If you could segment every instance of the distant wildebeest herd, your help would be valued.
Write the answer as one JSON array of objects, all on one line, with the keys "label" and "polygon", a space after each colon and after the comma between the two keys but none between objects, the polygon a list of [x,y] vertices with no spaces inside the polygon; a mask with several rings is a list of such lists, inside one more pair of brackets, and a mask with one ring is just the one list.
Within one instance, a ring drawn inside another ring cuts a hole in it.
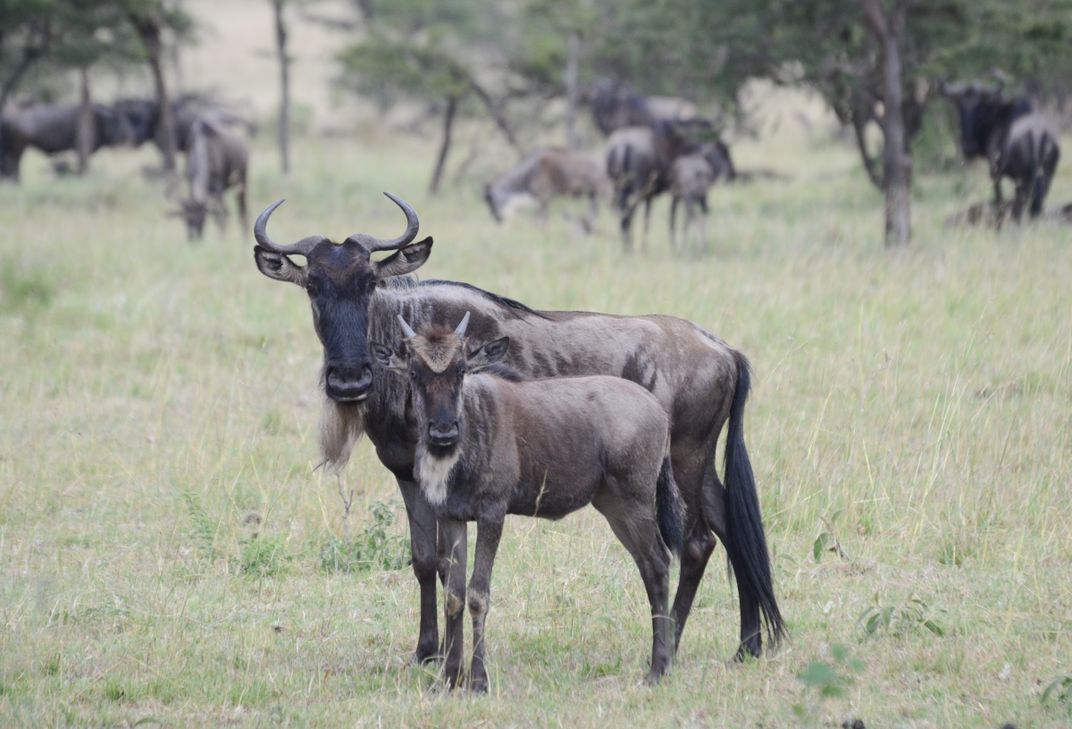
[{"label": "distant wildebeest herd", "polygon": [[[222,229],[227,218],[222,193],[234,187],[241,228],[246,226],[245,190],[248,161],[248,145],[237,129],[254,130],[249,122],[220,105],[194,95],[180,97],[171,104],[175,150],[186,155],[187,196],[179,201],[179,209],[175,214],[184,219],[190,240],[201,238],[205,216],[213,213]],[[29,147],[51,156],[74,151],[78,148],[81,105],[72,103],[43,103],[5,109],[0,118],[0,177],[19,181],[22,156]],[[162,151],[165,145],[163,126],[160,122],[160,106],[152,99],[126,98],[109,105],[93,103],[87,149],[90,154],[103,148],[138,147],[151,141]]]},{"label": "distant wildebeest herd", "polygon": [[[412,275],[431,255],[432,238],[415,242],[419,220],[412,206],[390,195],[407,216],[406,232],[390,241],[355,232],[338,245],[320,234],[282,245],[267,235],[267,222],[282,200],[264,210],[254,224],[256,266],[269,278],[298,285],[306,291],[323,354],[320,444],[324,462],[336,470],[344,466],[358,437],[367,435],[383,465],[396,477],[409,520],[413,569],[420,587],[420,623],[415,659],[422,662],[445,656],[445,683],[454,687],[464,678],[462,613],[467,605],[473,622],[474,649],[468,684],[475,690],[487,690],[484,625],[490,601],[490,574],[506,514],[558,519],[591,503],[607,520],[640,569],[651,608],[653,645],[648,681],[657,681],[669,668],[691,610],[696,591],[718,538],[725,545],[736,580],[740,606],[740,657],[760,654],[763,628],[774,645],[785,636],[786,627],[777,604],[755,482],[744,440],[743,416],[750,385],[748,360],[715,335],[693,323],[669,316],[626,317],[574,311],[541,311],[466,283],[417,279]],[[476,566],[469,586],[465,585],[467,521],[477,522]],[[680,580],[671,606],[667,582],[671,551],[681,554]],[[445,645],[439,643],[436,578],[444,583]],[[726,429],[724,483],[716,473],[716,442]],[[377,251],[394,251],[378,261],[371,256]]]},{"label": "distant wildebeest herd", "polygon": [[[646,241],[652,200],[667,191],[671,194],[670,241],[675,246],[677,207],[685,205],[685,235],[699,223],[699,241],[705,246],[709,191],[719,180],[732,181],[738,178],[729,150],[711,122],[701,117],[695,103],[674,97],[644,96],[620,82],[602,81],[586,89],[582,97],[590,106],[596,127],[608,138],[602,152],[585,152],[548,147],[532,152],[523,162],[486,185],[485,198],[494,218],[501,223],[507,202],[525,195],[536,199],[543,218],[553,198],[586,196],[590,203],[584,229],[590,230],[598,201],[610,194],[619,217],[621,232],[626,248],[631,247],[632,220],[638,206],[644,205]],[[965,160],[986,159],[995,192],[991,205],[974,206],[955,220],[959,222],[1000,224],[1007,217],[1020,222],[1025,205],[1032,219],[1040,215],[1060,157],[1057,134],[1027,98],[1006,96],[1001,85],[989,88],[977,83],[940,83],[937,90],[957,108],[961,151]],[[1012,203],[1005,202],[1001,187],[1002,178],[1010,178],[1016,186]]]}]

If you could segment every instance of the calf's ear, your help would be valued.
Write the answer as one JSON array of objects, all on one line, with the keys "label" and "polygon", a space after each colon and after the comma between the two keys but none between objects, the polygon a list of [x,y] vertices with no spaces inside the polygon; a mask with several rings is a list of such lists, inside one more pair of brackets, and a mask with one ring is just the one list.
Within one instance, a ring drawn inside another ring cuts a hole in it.
[{"label": "calf's ear", "polygon": [[381,343],[374,341],[370,341],[370,348],[376,361],[384,368],[393,371],[400,372],[405,371],[407,367],[405,359],[397,354],[393,349]]},{"label": "calf's ear", "polygon": [[270,278],[275,280],[293,283],[304,288],[307,281],[307,273],[304,267],[295,264],[286,256],[269,250],[260,246],[255,246],[254,251],[256,264],[261,273]]},{"label": "calf's ear", "polygon": [[510,341],[509,337],[503,337],[489,342],[469,353],[466,359],[467,369],[470,373],[478,372],[499,361],[504,357],[509,348]]},{"label": "calf's ear", "polygon": [[430,255],[433,243],[432,237],[427,237],[422,241],[409,245],[380,261],[372,263],[378,278],[383,279],[413,272],[426,262]]}]

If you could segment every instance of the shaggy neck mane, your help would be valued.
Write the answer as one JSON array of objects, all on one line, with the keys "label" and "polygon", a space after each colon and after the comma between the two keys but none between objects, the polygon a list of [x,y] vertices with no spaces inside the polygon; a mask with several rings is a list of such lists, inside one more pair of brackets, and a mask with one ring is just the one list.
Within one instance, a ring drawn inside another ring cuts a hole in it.
[{"label": "shaggy neck mane", "polygon": [[[435,311],[444,307],[442,289],[454,289],[461,298],[472,300],[469,304],[457,304],[459,318],[466,308],[502,321],[530,317],[551,318],[515,300],[497,295],[467,284],[448,281],[418,281],[415,275],[391,277],[373,293],[369,305],[368,340],[395,346],[405,338],[396,317],[400,314],[418,332],[433,323]],[[345,466],[357,441],[367,431],[374,442],[412,437],[406,413],[409,402],[409,381],[406,377],[382,368],[373,360],[373,383],[369,396],[361,403],[338,403],[325,396],[320,423],[320,448],[323,461],[332,470],[339,470]],[[484,371],[506,379],[521,379],[504,365],[495,365]]]}]

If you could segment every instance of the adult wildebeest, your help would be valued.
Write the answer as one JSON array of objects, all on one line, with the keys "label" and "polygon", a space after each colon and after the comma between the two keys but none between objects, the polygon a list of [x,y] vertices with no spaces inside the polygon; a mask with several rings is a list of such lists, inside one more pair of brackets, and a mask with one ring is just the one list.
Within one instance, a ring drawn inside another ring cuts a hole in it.
[{"label": "adult wildebeest", "polygon": [[[10,108],[0,115],[0,174],[18,180],[22,155],[27,147],[32,147],[50,155],[77,149],[79,121],[82,111],[81,105],[74,103],[36,104],[25,107]],[[94,152],[102,147],[133,143],[133,133],[124,116],[111,107],[100,104],[92,104],[93,130],[89,151]]]},{"label": "adult wildebeest", "polygon": [[225,228],[226,210],[223,195],[229,189],[234,188],[240,225],[244,229],[247,217],[246,200],[246,184],[248,160],[248,149],[244,140],[234,131],[210,119],[197,119],[191,127],[186,162],[186,174],[188,186],[188,197],[180,201],[181,208],[177,214],[185,219],[189,241],[202,238],[205,219],[210,210],[215,215],[221,231]]},{"label": "adult wildebeest", "polygon": [[619,212],[623,241],[627,249],[632,247],[631,234],[632,217],[640,204],[644,204],[644,234],[642,240],[646,247],[652,200],[670,188],[670,173],[674,160],[686,154],[699,153],[708,158],[713,169],[721,170],[731,178],[735,175],[727,146],[716,138],[710,124],[702,119],[685,122],[660,122],[650,126],[621,128],[612,133],[606,145],[606,159],[607,173],[614,186],[614,203]]},{"label": "adult wildebeest", "polygon": [[[433,506],[449,552],[445,584],[446,628],[446,685],[457,686],[461,681],[464,638],[463,607],[467,601],[473,624],[473,655],[468,685],[475,691],[486,692],[485,621],[489,609],[491,573],[507,513],[558,520],[590,503],[603,515],[640,570],[651,608],[653,639],[648,683],[656,683],[668,670],[673,652],[673,630],[668,613],[670,550],[680,553],[682,506],[670,465],[669,421],[659,402],[640,385],[616,377],[596,376],[521,381],[506,374],[479,374],[501,361],[511,343],[507,336],[472,348],[465,335],[470,316],[467,312],[456,330],[432,328],[418,335],[399,317],[405,337],[401,351],[373,341],[373,351],[381,367],[408,377],[418,440],[414,473],[426,500]],[[477,521],[477,543],[472,577],[466,589],[466,524]]]},{"label": "adult wildebeest", "polygon": [[503,214],[510,201],[520,196],[530,196],[537,201],[541,218],[546,218],[549,204],[554,199],[560,197],[586,197],[589,202],[589,217],[584,222],[585,229],[589,231],[594,224],[597,213],[598,200],[609,193],[610,184],[605,172],[603,161],[599,156],[591,153],[553,147],[536,150],[511,170],[497,177],[485,187],[485,200],[494,219],[499,222],[503,222]]},{"label": "adult wildebeest", "polygon": [[1060,156],[1057,135],[1042,116],[1033,110],[1031,103],[1025,98],[1007,98],[1002,95],[1000,86],[995,89],[987,89],[978,84],[955,84],[941,83],[940,92],[956,105],[960,122],[961,150],[966,160],[982,157],[987,159],[994,190],[994,204],[1000,207],[1003,203],[1001,179],[1006,176],[1014,181],[1015,191],[1011,215],[1016,222],[1021,219],[1024,205],[1030,201],[1029,211],[1032,218],[1040,214]]},{"label": "adult wildebeest", "polygon": [[[210,119],[218,125],[230,127],[242,127],[251,135],[255,130],[255,126],[245,119],[222,106],[198,95],[187,94],[179,97],[171,103],[175,140],[175,148],[177,152],[188,153],[190,144],[192,128],[198,119]],[[164,147],[164,131],[160,121],[160,105],[153,99],[135,97],[118,100],[115,105],[116,109],[125,116],[134,131],[134,143],[137,147],[151,140],[162,152]]]},{"label": "adult wildebeest", "polygon": [[590,104],[596,126],[606,136],[618,129],[633,126],[650,126],[662,121],[686,121],[698,118],[696,105],[686,99],[664,96],[643,96],[622,81],[603,79],[585,90],[581,97]]},{"label": "adult wildebeest", "polygon": [[[356,232],[339,245],[317,234],[290,244],[277,244],[268,236],[265,225],[282,200],[262,211],[254,226],[256,264],[264,276],[303,287],[309,296],[315,329],[324,349],[323,380],[325,395],[319,440],[325,464],[341,469],[360,435],[367,434],[383,464],[396,476],[409,519],[414,571],[421,590],[421,617],[416,659],[431,659],[439,649],[436,613],[437,525],[432,507],[420,494],[414,474],[418,437],[407,414],[409,380],[388,375],[369,355],[369,341],[394,342],[403,336],[396,318],[401,315],[415,327],[445,326],[472,312],[469,334],[478,341],[512,338],[506,364],[525,377],[611,375],[636,382],[652,392],[670,418],[672,468],[686,506],[681,575],[671,613],[676,625],[675,645],[679,643],[697,589],[718,536],[727,549],[738,587],[741,620],[739,656],[761,652],[761,621],[775,644],[786,631],[775,597],[755,483],[744,442],[743,420],[750,379],[747,360],[718,337],[690,322],[667,316],[624,317],[572,311],[537,311],[515,301],[460,283],[441,281],[417,282],[409,275],[428,260],[432,238],[414,244],[419,220],[411,206],[389,195],[406,212],[407,231],[391,241]],[[727,423],[724,488],[715,470],[716,441]],[[395,251],[383,260],[371,259],[374,251]],[[305,256],[306,266],[299,266],[290,257]]]}]

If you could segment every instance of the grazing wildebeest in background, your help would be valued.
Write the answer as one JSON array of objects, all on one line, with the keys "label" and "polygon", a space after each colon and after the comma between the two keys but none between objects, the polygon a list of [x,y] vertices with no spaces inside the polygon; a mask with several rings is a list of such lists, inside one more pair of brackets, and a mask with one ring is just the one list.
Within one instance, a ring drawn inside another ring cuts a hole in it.
[{"label": "grazing wildebeest in background", "polygon": [[[414,474],[418,437],[407,414],[409,381],[386,374],[369,357],[369,341],[394,342],[403,336],[396,317],[401,314],[415,327],[447,326],[472,311],[469,333],[477,342],[511,337],[507,364],[524,377],[611,375],[636,382],[652,392],[670,418],[672,468],[686,507],[681,576],[672,609],[678,646],[696,591],[718,538],[725,544],[737,583],[741,618],[739,655],[760,654],[762,621],[773,644],[783,638],[786,629],[776,601],[755,483],[744,442],[743,420],[750,379],[747,359],[716,336],[691,322],[667,316],[624,317],[572,311],[536,311],[518,302],[459,282],[417,281],[410,276],[431,254],[432,238],[414,244],[419,221],[412,207],[391,195],[407,216],[406,233],[388,242],[357,232],[338,245],[316,234],[284,246],[271,240],[265,231],[270,215],[283,201],[267,207],[255,221],[255,262],[265,276],[301,286],[309,295],[315,329],[324,349],[323,380],[325,395],[319,440],[325,463],[338,470],[346,463],[356,439],[367,433],[383,465],[395,475],[406,506],[415,572],[421,591],[420,630],[415,659],[428,660],[439,650],[436,608],[437,526],[434,511],[420,493]],[[726,423],[725,488],[715,469],[716,442]],[[372,260],[372,252],[395,250],[384,260]],[[295,264],[291,255],[305,256],[306,266]]]},{"label": "grazing wildebeest in background", "polygon": [[596,126],[606,136],[618,129],[634,126],[650,126],[662,121],[686,121],[698,118],[696,105],[686,99],[664,96],[643,96],[622,81],[603,79],[584,91],[581,97],[590,104]]},{"label": "grazing wildebeest in background", "polygon": [[221,231],[225,229],[226,209],[223,196],[227,190],[234,188],[240,225],[244,230],[247,218],[246,187],[248,160],[248,149],[244,140],[235,132],[210,119],[197,119],[191,127],[186,162],[186,175],[188,186],[188,197],[180,201],[181,209],[178,213],[185,221],[190,241],[202,238],[205,219],[209,211],[215,215]]},{"label": "grazing wildebeest in background", "polygon": [[999,207],[1004,204],[1000,180],[1006,176],[1014,181],[1015,191],[1011,215],[1016,222],[1021,219],[1024,205],[1030,202],[1029,211],[1032,218],[1040,214],[1060,156],[1057,135],[1041,114],[1034,111],[1030,102],[1023,97],[1008,99],[1001,94],[1001,87],[987,89],[978,84],[955,84],[943,83],[940,87],[941,93],[955,104],[959,116],[962,153],[967,160],[982,157],[987,159],[994,190],[994,204]]},{"label": "grazing wildebeest in background", "polygon": [[[490,605],[491,573],[507,513],[557,520],[591,503],[602,515],[638,565],[650,603],[653,637],[648,683],[655,683],[668,671],[673,653],[673,630],[668,611],[670,550],[681,553],[682,503],[671,471],[668,417],[657,400],[641,386],[618,377],[596,376],[521,381],[501,374],[479,374],[502,360],[511,342],[507,336],[472,348],[465,335],[470,316],[467,312],[456,329],[425,329],[419,336],[400,318],[405,336],[400,350],[373,341],[373,351],[381,366],[408,377],[418,437],[414,475],[437,516],[448,551],[446,582],[445,680],[448,686],[458,686],[462,676],[464,638],[463,607],[467,603],[473,624],[473,654],[468,686],[475,691],[486,692],[488,681],[485,663],[485,622]],[[466,588],[466,524],[469,520],[478,523],[473,576]]]},{"label": "grazing wildebeest in background", "polygon": [[497,177],[485,187],[485,199],[492,215],[497,222],[502,222],[504,212],[510,201],[520,196],[530,196],[537,201],[541,218],[545,218],[551,200],[560,197],[583,197],[589,200],[589,218],[584,221],[586,231],[590,230],[594,223],[597,213],[598,200],[608,194],[610,186],[601,156],[592,153],[552,147],[536,150],[511,170]]},{"label": "grazing wildebeest in background", "polygon": [[715,137],[710,123],[702,119],[683,122],[660,122],[650,126],[621,128],[612,133],[606,144],[606,158],[607,172],[614,185],[614,203],[619,212],[622,237],[626,248],[631,248],[631,228],[633,215],[640,204],[644,204],[644,234],[642,240],[645,247],[650,223],[651,203],[656,197],[669,189],[671,168],[674,160],[683,155],[699,152],[710,159],[711,167],[723,170],[729,175],[734,174],[727,147]]},{"label": "grazing wildebeest in background", "polygon": [[[18,180],[22,155],[27,147],[33,147],[48,155],[76,150],[78,146],[78,130],[82,107],[76,103],[36,104],[24,107],[13,107],[6,110],[0,116],[0,174]],[[124,116],[111,107],[101,104],[92,104],[92,110],[94,131],[88,150],[93,153],[102,147],[128,144],[134,142],[134,135]]]}]

